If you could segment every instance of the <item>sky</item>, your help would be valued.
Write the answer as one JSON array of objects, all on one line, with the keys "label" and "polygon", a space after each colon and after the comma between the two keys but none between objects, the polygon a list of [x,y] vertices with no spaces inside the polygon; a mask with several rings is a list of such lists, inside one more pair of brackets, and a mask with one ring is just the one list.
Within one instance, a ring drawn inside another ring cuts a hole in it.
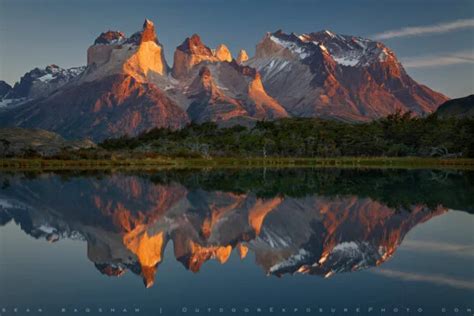
[{"label": "sky", "polygon": [[154,21],[158,37],[164,48],[167,61],[171,66],[174,49],[187,37],[195,33],[199,34],[207,46],[214,47],[221,43],[226,44],[235,56],[242,47],[252,56],[256,45],[266,33],[281,29],[286,32],[303,33],[327,29],[337,33],[361,36],[381,41],[391,48],[414,79],[450,97],[462,97],[474,92],[474,0],[361,0],[357,1],[341,0],[322,1],[312,0],[149,0],[0,0],[0,79],[13,84],[26,72],[34,68],[54,64],[65,67],[85,65],[87,49],[101,32],[108,30],[120,30],[129,35],[140,29],[145,18]]}]

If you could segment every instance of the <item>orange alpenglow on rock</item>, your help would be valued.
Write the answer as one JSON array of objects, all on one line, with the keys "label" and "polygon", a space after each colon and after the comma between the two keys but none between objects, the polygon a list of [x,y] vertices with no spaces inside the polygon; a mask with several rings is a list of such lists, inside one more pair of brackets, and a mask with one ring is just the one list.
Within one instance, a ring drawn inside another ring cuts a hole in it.
[{"label": "orange alpenglow on rock", "polygon": [[249,57],[247,53],[244,49],[241,49],[239,52],[239,53],[236,60],[239,64],[243,63],[249,59]]},{"label": "orange alpenglow on rock", "polygon": [[215,225],[220,219],[223,216],[228,212],[233,211],[240,204],[244,197],[236,195],[230,194],[229,195],[234,197],[235,201],[227,205],[220,207],[213,205],[210,206],[211,210],[211,216],[206,218],[203,222],[201,230],[204,237],[207,239],[209,238]]},{"label": "orange alpenglow on rock", "polygon": [[247,254],[249,249],[248,248],[245,244],[239,243],[237,246],[237,250],[238,248],[240,258],[243,259],[245,258]]},{"label": "orange alpenglow on rock", "polygon": [[130,74],[135,77],[143,79],[145,81],[149,73],[152,72],[161,75],[165,75],[167,72],[167,67],[162,46],[159,44],[153,23],[149,20],[145,20],[142,32],[137,34],[132,35],[131,40],[136,36],[140,38],[140,43],[137,51],[124,65],[125,72]]},{"label": "orange alpenglow on rock", "polygon": [[[140,264],[143,278],[146,287],[148,288],[152,286],[154,282],[157,264],[162,261],[162,253],[164,245],[164,236],[163,231],[150,237],[147,231],[141,232],[140,226],[139,228],[126,234],[123,238],[124,244],[130,251],[136,255]],[[140,232],[137,234],[137,230]]]},{"label": "orange alpenglow on rock", "polygon": [[141,38],[141,42],[154,41],[156,42],[157,41],[157,37],[155,31],[153,22],[147,19],[146,18],[143,25],[143,29]]},{"label": "orange alpenglow on rock", "polygon": [[220,44],[217,48],[215,52],[215,55],[219,61],[223,61],[230,62],[232,61],[232,57],[231,53],[225,44]]},{"label": "orange alpenglow on rock", "polygon": [[190,69],[194,66],[204,61],[216,62],[220,60],[215,55],[210,48],[204,45],[200,38],[198,34],[194,34],[190,37],[186,38],[182,44],[176,48],[174,55],[173,74],[174,78],[181,78],[189,73]]},{"label": "orange alpenglow on rock", "polygon": [[268,213],[275,209],[279,205],[280,205],[283,199],[279,197],[266,201],[258,199],[255,204],[249,211],[248,216],[249,224],[255,230],[256,235],[260,235],[262,225],[264,220]]},{"label": "orange alpenglow on rock", "polygon": [[256,72],[254,79],[250,82],[248,90],[248,94],[251,100],[255,103],[256,109],[256,115],[265,118],[269,118],[274,119],[287,117],[289,116],[287,112],[277,101],[267,94],[264,88],[262,83],[260,73]]},{"label": "orange alpenglow on rock", "polygon": [[191,252],[189,262],[189,269],[194,272],[199,272],[200,268],[203,263],[210,259],[218,259],[219,263],[224,264],[229,258],[231,254],[232,250],[232,246],[228,245],[226,246],[202,246],[190,240],[190,247]]},{"label": "orange alpenglow on rock", "polygon": [[85,81],[92,81],[115,74],[123,74],[132,76],[140,82],[146,82],[149,74],[165,75],[168,71],[168,67],[164,57],[163,49],[157,38],[154,25],[150,20],[146,19],[144,23],[141,31],[135,33],[128,38],[126,38],[124,33],[116,31],[109,31],[101,34],[87,52],[88,67],[94,65],[94,70],[89,72],[83,79]]}]

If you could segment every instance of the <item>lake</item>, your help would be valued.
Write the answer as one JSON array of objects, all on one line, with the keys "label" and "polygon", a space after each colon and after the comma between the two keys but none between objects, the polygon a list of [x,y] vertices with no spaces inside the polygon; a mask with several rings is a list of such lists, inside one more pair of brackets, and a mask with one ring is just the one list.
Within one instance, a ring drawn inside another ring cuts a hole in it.
[{"label": "lake", "polygon": [[474,290],[474,172],[452,170],[359,169],[284,169],[193,169],[146,171],[6,172],[0,174],[0,315],[296,315],[473,315]]}]

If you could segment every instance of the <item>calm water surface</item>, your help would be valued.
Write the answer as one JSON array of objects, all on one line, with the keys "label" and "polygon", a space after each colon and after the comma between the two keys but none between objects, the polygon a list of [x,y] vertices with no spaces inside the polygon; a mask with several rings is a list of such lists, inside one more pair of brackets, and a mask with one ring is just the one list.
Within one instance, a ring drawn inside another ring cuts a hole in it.
[{"label": "calm water surface", "polygon": [[253,169],[249,170],[192,170],[140,172],[0,173],[0,315],[116,315],[120,314],[157,315],[265,315],[269,314],[316,315],[353,315],[358,307],[361,315],[452,315],[473,315],[467,309],[474,308],[474,173],[466,171],[436,170],[380,170]]}]

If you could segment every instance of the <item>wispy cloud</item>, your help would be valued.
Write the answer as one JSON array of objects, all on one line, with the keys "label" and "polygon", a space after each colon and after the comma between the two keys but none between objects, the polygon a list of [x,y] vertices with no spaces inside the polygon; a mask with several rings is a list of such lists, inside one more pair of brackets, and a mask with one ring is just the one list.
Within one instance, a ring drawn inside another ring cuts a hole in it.
[{"label": "wispy cloud", "polygon": [[433,67],[444,66],[446,65],[474,63],[474,51],[461,51],[453,53],[447,54],[431,55],[401,58],[402,63],[405,68],[412,68]]},{"label": "wispy cloud", "polygon": [[474,28],[474,19],[462,19],[453,21],[439,24],[420,26],[412,27],[405,27],[398,29],[385,31],[380,33],[375,34],[372,36],[374,39],[381,40],[400,37],[404,37],[419,36],[429,34],[445,33],[461,29],[470,28]]},{"label": "wispy cloud", "polygon": [[423,274],[386,269],[377,268],[370,270],[370,272],[392,278],[400,279],[408,281],[426,282],[439,285],[443,285],[457,288],[473,290],[474,288],[474,280],[462,280],[453,278],[449,276],[437,274]]},{"label": "wispy cloud", "polygon": [[432,252],[442,252],[451,255],[471,257],[474,256],[474,245],[458,244],[449,243],[441,242],[437,242],[417,240],[408,240],[403,242],[401,249],[410,251],[423,252],[421,251]]}]

